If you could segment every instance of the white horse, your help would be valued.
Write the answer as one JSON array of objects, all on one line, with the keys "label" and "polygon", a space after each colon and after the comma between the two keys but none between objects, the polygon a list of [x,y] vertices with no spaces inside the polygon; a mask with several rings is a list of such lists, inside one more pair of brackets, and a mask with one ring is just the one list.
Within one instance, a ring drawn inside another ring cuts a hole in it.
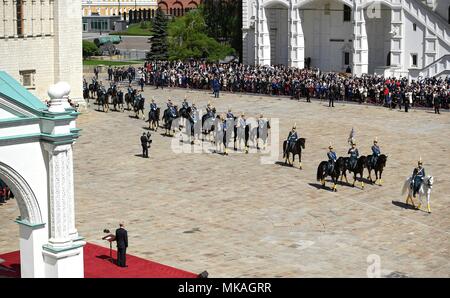
[{"label": "white horse", "polygon": [[[434,180],[433,176],[429,176],[425,177],[422,183],[418,193],[419,197],[419,204],[417,208],[420,210],[422,203],[422,198],[425,194],[426,195],[427,199],[427,207],[428,213],[431,213],[430,202],[430,197],[433,184]],[[404,186],[403,184],[402,195],[404,195],[405,194],[407,189],[409,190],[408,195],[406,201],[406,205],[407,203],[407,206],[410,199],[414,208],[415,206],[412,195],[413,193],[413,189],[412,191],[411,183],[412,175],[405,180]]]},{"label": "white horse", "polygon": [[[242,148],[241,144],[244,143],[245,151],[245,153],[248,153],[250,145],[249,143],[252,142],[252,144],[256,146],[257,144],[257,138],[256,140],[258,124],[255,118],[250,118],[245,121],[245,126],[241,126],[239,122],[238,121],[237,132],[237,141],[236,139],[237,144],[236,146],[240,149]],[[245,142],[245,130],[248,125],[249,130],[248,133],[248,140],[246,145]]]},{"label": "white horse", "polygon": [[[216,152],[222,152],[226,155],[227,155],[226,147],[223,141],[224,139],[224,124],[220,118],[218,117],[217,117],[214,123],[215,129],[215,135],[214,135],[216,150],[213,151]],[[222,150],[222,145],[223,147],[223,152]]]}]

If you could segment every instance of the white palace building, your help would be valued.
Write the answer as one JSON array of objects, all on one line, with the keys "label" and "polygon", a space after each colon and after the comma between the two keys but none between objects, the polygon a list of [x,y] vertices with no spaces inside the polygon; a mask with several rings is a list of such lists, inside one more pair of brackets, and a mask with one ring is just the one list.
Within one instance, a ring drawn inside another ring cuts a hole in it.
[{"label": "white palace building", "polygon": [[388,76],[402,76],[412,78],[446,75],[450,74],[450,0],[243,0],[243,63],[254,65],[283,65],[304,68],[305,62],[324,71],[344,72],[348,66],[355,75],[378,73]]},{"label": "white palace building", "polygon": [[72,88],[71,99],[78,101],[82,98],[82,78],[83,74],[82,63],[82,19],[81,0],[1,0],[0,5],[0,70],[5,71],[24,86],[28,91],[42,100],[48,99],[47,90],[49,86],[60,81],[67,81]]}]

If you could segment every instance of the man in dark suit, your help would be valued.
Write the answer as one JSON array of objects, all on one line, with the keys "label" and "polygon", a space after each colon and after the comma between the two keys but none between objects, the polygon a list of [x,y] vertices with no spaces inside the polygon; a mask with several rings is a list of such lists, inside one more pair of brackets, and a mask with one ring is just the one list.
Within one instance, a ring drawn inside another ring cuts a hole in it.
[{"label": "man in dark suit", "polygon": [[147,136],[144,132],[140,139],[141,141],[142,148],[143,152],[143,154],[142,154],[144,158],[148,158],[148,146],[149,140]]},{"label": "man in dark suit", "polygon": [[433,94],[433,102],[435,114],[440,114],[439,107],[440,109],[441,101],[441,97],[440,99],[441,95],[437,92],[435,91]]},{"label": "man in dark suit", "polygon": [[128,246],[128,239],[127,232],[124,228],[124,224],[121,222],[120,224],[119,222],[119,227],[116,231],[115,235],[117,244],[117,265],[121,267],[127,267],[126,264],[126,250]]},{"label": "man in dark suit", "polygon": [[336,92],[335,86],[333,85],[332,85],[329,90],[329,107],[334,107],[334,103]]}]

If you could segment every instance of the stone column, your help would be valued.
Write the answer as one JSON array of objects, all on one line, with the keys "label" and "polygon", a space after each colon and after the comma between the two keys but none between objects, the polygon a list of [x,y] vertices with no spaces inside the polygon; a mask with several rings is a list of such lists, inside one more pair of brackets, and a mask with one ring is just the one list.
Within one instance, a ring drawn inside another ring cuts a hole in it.
[{"label": "stone column", "polygon": [[[49,223],[49,238],[48,243],[43,246],[43,252],[45,267],[46,277],[84,277],[83,248],[85,242],[78,235],[75,225],[73,170],[73,159],[72,146],[73,140],[69,139],[62,143],[55,143],[51,141],[44,143],[44,147],[48,154],[48,183],[49,197],[48,201]],[[69,135],[71,132],[71,121],[58,121],[59,116],[66,116],[71,112],[66,110],[67,96],[70,91],[70,86],[66,83],[61,82],[50,87],[48,93],[51,99],[50,106],[48,110],[56,119],[46,125],[46,133],[53,135]]]},{"label": "stone column", "polygon": [[32,224],[26,221],[19,220],[15,220],[19,225],[20,242],[21,278],[40,278],[45,277],[45,267],[42,261],[42,245],[47,242],[47,229],[45,228],[45,224]]},{"label": "stone column", "polygon": [[257,46],[255,58],[256,65],[271,65],[271,52],[270,54],[271,49],[269,32],[265,9],[262,4],[262,0],[257,1],[256,21],[255,26],[256,38],[255,38]]},{"label": "stone column", "polygon": [[49,188],[50,238],[48,244],[44,246],[43,252],[46,269],[46,277],[84,277],[83,248],[85,242],[81,239],[73,239],[78,236],[76,232],[74,220],[73,185],[73,175],[71,167],[72,149],[72,144],[62,145],[57,145],[45,143],[44,147],[49,156]]},{"label": "stone column", "polygon": [[297,67],[300,68],[304,68],[304,37],[302,25],[302,19],[300,13],[300,9],[294,8],[292,3],[290,3],[289,14],[289,66]]},{"label": "stone column", "polygon": [[364,13],[364,9],[361,5],[362,0],[358,0],[357,6],[353,8],[353,23],[354,27],[353,50],[352,72],[358,76],[364,74],[368,73],[368,42],[367,38],[365,18]]},{"label": "stone column", "polygon": [[55,145],[46,143],[45,148],[49,155],[49,190],[50,198],[49,202],[50,220],[50,236],[49,243],[54,248],[64,248],[71,247],[72,243],[69,233],[70,206],[70,193],[69,186],[72,182],[69,181],[71,176],[69,173],[68,150],[71,149],[71,145]]}]

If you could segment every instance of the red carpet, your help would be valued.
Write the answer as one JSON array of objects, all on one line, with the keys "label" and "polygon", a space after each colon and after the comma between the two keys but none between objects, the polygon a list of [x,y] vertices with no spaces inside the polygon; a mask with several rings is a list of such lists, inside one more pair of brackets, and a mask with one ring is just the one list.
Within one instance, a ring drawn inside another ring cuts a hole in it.
[{"label": "red carpet", "polygon": [[[109,248],[105,248],[88,242],[84,248],[84,260],[85,278],[196,278],[197,274],[185,271],[127,254],[126,259],[128,267],[124,268],[118,267],[109,260]],[[0,277],[11,277],[20,278],[20,255],[19,251],[9,253],[0,255]],[[116,259],[116,252],[113,248],[113,258]]]}]

